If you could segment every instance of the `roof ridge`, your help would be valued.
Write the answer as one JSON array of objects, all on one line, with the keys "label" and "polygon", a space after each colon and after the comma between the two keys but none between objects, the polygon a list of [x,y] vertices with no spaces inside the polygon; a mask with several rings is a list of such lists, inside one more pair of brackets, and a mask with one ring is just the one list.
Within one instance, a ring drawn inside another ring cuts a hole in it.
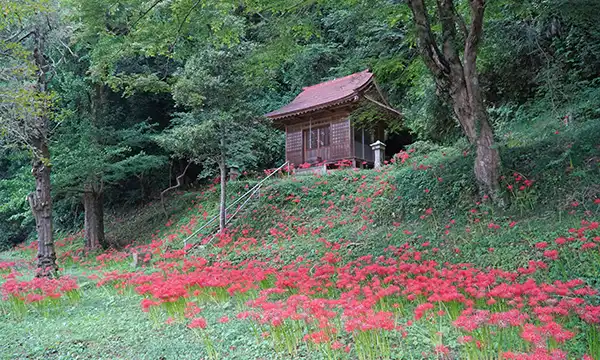
[{"label": "roof ridge", "polygon": [[365,69],[365,70],[340,77],[316,84],[308,86],[302,88],[302,92],[308,89],[312,89],[320,87],[325,85],[329,85],[337,81],[345,80],[345,79],[364,74],[369,72],[369,68]]}]

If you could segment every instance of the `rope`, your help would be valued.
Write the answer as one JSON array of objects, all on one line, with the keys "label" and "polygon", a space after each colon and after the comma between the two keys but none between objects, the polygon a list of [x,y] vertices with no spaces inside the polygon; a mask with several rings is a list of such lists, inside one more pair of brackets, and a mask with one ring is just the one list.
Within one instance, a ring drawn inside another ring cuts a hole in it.
[{"label": "rope", "polygon": [[[249,201],[253,199],[254,194],[260,190],[260,188],[257,188],[254,193],[245,200],[236,210],[231,216],[230,218],[226,220],[226,225],[230,223],[233,219],[244,207]],[[212,245],[212,242],[219,233],[218,231],[217,233],[213,234],[207,243],[205,244],[199,245],[204,247],[208,245]]]},{"label": "rope", "polygon": [[[226,209],[226,213],[231,208],[238,203],[243,199],[249,194],[253,193],[262,186],[262,184],[272,176],[277,173],[289,163],[287,160],[286,162],[266,177],[249,190],[239,198],[228,206]],[[216,215],[201,227],[195,231],[190,235],[184,239],[184,250],[187,245],[188,240],[195,236],[202,230],[219,218],[219,215]]]}]

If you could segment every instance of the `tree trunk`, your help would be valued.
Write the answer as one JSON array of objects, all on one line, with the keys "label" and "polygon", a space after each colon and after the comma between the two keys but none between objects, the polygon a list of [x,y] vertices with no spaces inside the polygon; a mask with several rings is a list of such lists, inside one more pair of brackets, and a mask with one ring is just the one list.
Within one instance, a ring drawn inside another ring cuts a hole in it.
[{"label": "tree trunk", "polygon": [[[36,277],[52,277],[58,274],[58,267],[56,263],[56,257],[53,240],[52,208],[50,173],[51,169],[45,164],[43,160],[36,160],[32,167],[32,173],[35,178],[36,184],[35,192],[28,194],[28,201],[31,207],[36,224],[38,239],[37,270]],[[45,153],[49,155],[44,143]]]},{"label": "tree trunk", "polygon": [[225,160],[225,156],[222,151],[221,158],[219,163],[220,173],[220,212],[219,210],[220,218],[220,232],[224,231],[226,227],[226,216],[227,218],[226,209],[226,192],[227,170]]},{"label": "tree trunk", "polygon": [[105,241],[104,226],[103,199],[103,193],[94,191],[91,187],[84,192],[83,199],[85,215],[84,226],[85,249],[88,251],[92,251],[107,248],[107,245]]},{"label": "tree trunk", "polygon": [[476,143],[477,149],[474,171],[476,178],[484,194],[489,194],[494,202],[501,206],[505,206],[505,201],[500,191],[499,176],[499,170],[501,165],[501,161],[499,151],[495,146],[495,142],[493,136],[493,132],[488,121],[480,123],[480,133]]},{"label": "tree trunk", "polygon": [[474,174],[480,190],[483,194],[488,195],[493,201],[502,206],[504,205],[504,198],[500,195],[499,176],[499,170],[501,163],[499,151],[495,146],[495,142],[492,128],[489,121],[489,117],[482,100],[480,89],[476,84],[477,80],[474,74],[457,75],[451,76],[450,80],[452,84],[450,97],[452,102],[454,112],[462,128],[470,143],[475,146],[476,153],[476,157],[474,165]]},{"label": "tree trunk", "polygon": [[[50,172],[50,153],[48,147],[49,120],[46,112],[49,111],[50,104],[45,104],[35,119],[35,129],[32,135],[33,154],[32,174],[35,178],[36,184],[36,190],[29,194],[27,198],[34,216],[38,236],[37,277],[49,277],[58,275],[58,267],[56,263],[56,257],[53,240],[52,207]],[[37,68],[37,75],[36,90],[44,96],[47,91],[47,73],[49,68],[44,51],[45,39],[43,29],[37,28],[33,31],[34,43],[33,57]]]},{"label": "tree trunk", "polygon": [[[84,209],[84,246],[86,251],[93,251],[108,248],[107,244],[105,240],[104,225],[103,192],[103,184],[101,176],[91,176],[84,185],[83,201]],[[105,89],[103,84],[97,82],[93,84],[94,93],[89,95],[91,99],[90,106],[90,112],[92,115],[92,122],[93,126],[101,127],[103,123],[103,106],[105,102]],[[100,147],[100,140],[94,136],[93,141]]]},{"label": "tree trunk", "polygon": [[[453,0],[437,0],[437,13],[441,29],[441,42],[439,43],[431,28],[428,11],[424,0],[408,0],[407,4],[411,9],[424,62],[433,75],[439,92],[450,100],[455,114],[468,140],[476,148],[476,158],[474,166],[474,173],[481,193],[489,196],[500,205],[504,205],[503,198],[500,194],[499,177],[500,159],[499,152],[496,148],[492,130],[479,85],[476,63],[478,46],[483,32],[483,20],[485,8],[485,0],[470,0],[471,22],[468,30],[463,19],[455,9]],[[463,60],[456,47],[461,41],[457,35],[457,27],[464,36]]]}]

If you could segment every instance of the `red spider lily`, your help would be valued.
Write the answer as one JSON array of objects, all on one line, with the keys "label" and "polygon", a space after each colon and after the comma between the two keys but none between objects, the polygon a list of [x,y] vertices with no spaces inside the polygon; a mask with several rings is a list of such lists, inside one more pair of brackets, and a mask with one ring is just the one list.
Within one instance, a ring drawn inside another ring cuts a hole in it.
[{"label": "red spider lily", "polygon": [[500,225],[495,224],[492,222],[491,221],[488,225],[488,228],[491,229],[496,230],[500,229]]},{"label": "red spider lily", "polygon": [[471,332],[475,330],[488,321],[490,317],[490,311],[486,310],[478,310],[474,312],[472,309],[468,309],[463,312],[463,315],[459,316],[453,325],[466,331]]},{"label": "red spider lily", "polygon": [[3,271],[9,271],[9,273],[16,264],[15,262],[0,262],[0,272]]},{"label": "red spider lily", "polygon": [[192,318],[202,311],[197,305],[198,304],[191,302],[187,302],[186,305],[184,312],[184,317],[190,319],[188,318]]},{"label": "red spider lily", "polygon": [[59,298],[65,294],[71,293],[79,289],[75,279],[70,277],[62,277],[58,279],[46,278],[35,278],[29,281],[18,281],[16,277],[12,277],[2,284],[0,288],[0,295],[2,295],[2,300],[7,300],[11,298],[28,303],[38,303],[48,298]]},{"label": "red spider lily", "polygon": [[201,317],[199,317],[194,319],[188,324],[188,328],[194,329],[197,328],[204,329],[207,327],[207,323],[205,319]]},{"label": "red spider lily", "polygon": [[567,239],[562,237],[558,237],[560,238],[555,239],[555,243],[558,245],[565,245],[563,244],[567,243]]},{"label": "red spider lily", "polygon": [[584,250],[592,249],[597,247],[597,244],[592,242],[590,242],[582,244],[581,249]]},{"label": "red spider lily", "polygon": [[524,324],[521,336],[524,340],[533,344],[535,348],[544,348],[546,345],[546,339],[553,338],[557,342],[561,343],[574,337],[575,335],[573,332],[563,329],[562,326],[554,322],[549,322],[541,326],[536,326],[532,324]]},{"label": "red spider lily", "polygon": [[426,312],[434,308],[434,305],[430,303],[419,304],[415,309],[415,320],[418,320],[422,318],[425,313]]},{"label": "red spider lily", "polygon": [[153,301],[149,299],[143,299],[141,302],[142,311],[144,312],[148,312],[152,307],[160,305],[160,302]]},{"label": "red spider lily", "polygon": [[331,347],[333,350],[337,350],[342,348],[345,346],[342,343],[336,340],[331,343]]},{"label": "red spider lily", "polygon": [[544,256],[549,259],[553,260],[557,260],[559,256],[559,254],[557,250],[547,250],[545,251],[544,252]]},{"label": "red spider lily", "polygon": [[450,353],[450,349],[444,345],[440,344],[438,345],[436,345],[434,350],[436,354],[443,355],[447,355]]},{"label": "red spider lily", "polygon": [[401,164],[404,164],[410,157],[408,153],[404,151],[400,151],[400,152],[394,155],[391,161],[393,163],[400,161]]},{"label": "red spider lily", "polygon": [[322,331],[317,331],[319,332],[309,333],[311,334],[306,334],[303,339],[304,341],[311,342],[315,344],[320,344],[329,342],[330,338],[328,334],[326,332]]}]

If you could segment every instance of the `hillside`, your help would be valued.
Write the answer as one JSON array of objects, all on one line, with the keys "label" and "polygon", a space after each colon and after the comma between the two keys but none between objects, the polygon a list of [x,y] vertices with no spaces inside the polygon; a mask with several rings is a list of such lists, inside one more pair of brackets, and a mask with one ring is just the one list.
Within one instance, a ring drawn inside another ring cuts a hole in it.
[{"label": "hillside", "polygon": [[[166,205],[173,216],[165,222],[158,202],[113,219],[106,235],[117,243],[137,242],[120,250],[84,255],[81,233],[66,236],[57,243],[61,280],[33,279],[35,243],[0,254],[2,300],[0,304],[0,352],[3,358],[215,359],[600,359],[600,266],[600,208],[598,122],[588,122],[557,129],[527,130],[528,137],[513,129],[506,140],[504,185],[512,206],[501,210],[475,200],[470,169],[473,157],[458,145],[445,147],[417,142],[380,171],[341,169],[324,176],[278,176],[261,191],[261,197],[233,221],[229,232],[184,254],[182,241],[218,211],[218,190],[213,186],[174,195]],[[258,180],[242,178],[228,184],[232,201]],[[202,243],[211,239],[208,231],[189,241]],[[139,266],[134,267],[132,254],[138,253]]]}]

